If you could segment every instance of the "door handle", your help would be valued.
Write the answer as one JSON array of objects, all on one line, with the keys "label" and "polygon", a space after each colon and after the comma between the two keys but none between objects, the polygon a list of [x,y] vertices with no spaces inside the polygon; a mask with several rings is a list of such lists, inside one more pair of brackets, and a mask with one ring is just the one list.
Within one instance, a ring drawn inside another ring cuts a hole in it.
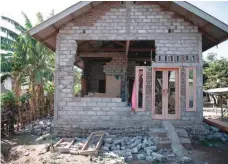
[{"label": "door handle", "polygon": [[166,88],[164,88],[163,91],[163,96],[168,95],[168,91],[167,93],[168,89]]},{"label": "door handle", "polygon": [[166,89],[164,87],[163,92],[163,96],[167,95],[166,94]]}]

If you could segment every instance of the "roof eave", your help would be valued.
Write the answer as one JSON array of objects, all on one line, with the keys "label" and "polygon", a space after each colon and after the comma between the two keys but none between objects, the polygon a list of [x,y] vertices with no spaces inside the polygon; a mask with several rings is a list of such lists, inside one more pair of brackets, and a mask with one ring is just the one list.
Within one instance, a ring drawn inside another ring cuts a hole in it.
[{"label": "roof eave", "polygon": [[207,13],[193,5],[187,2],[183,1],[172,1],[176,4],[182,7],[198,16],[211,23],[228,33],[228,25],[226,25],[226,24],[219,20]]},{"label": "roof eave", "polygon": [[27,31],[29,34],[30,35],[32,36],[38,32],[46,28],[51,25],[55,24],[58,21],[62,19],[75,11],[76,11],[81,8],[91,3],[93,1],[81,1],[63,11],[57,14],[43,22]]}]

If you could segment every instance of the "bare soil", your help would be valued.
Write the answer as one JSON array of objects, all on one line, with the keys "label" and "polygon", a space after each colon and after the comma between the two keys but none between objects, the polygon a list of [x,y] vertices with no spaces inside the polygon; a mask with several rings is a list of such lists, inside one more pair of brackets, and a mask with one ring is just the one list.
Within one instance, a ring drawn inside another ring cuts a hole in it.
[{"label": "bare soil", "polygon": [[[1,163],[10,164],[66,164],[78,164],[107,163],[113,163],[112,159],[106,160],[101,157],[96,158],[94,157],[77,155],[63,154],[57,153],[45,152],[45,146],[51,143],[57,142],[58,139],[54,139],[42,140],[39,144],[35,140],[39,137],[26,133],[7,138],[2,138],[1,143]],[[228,160],[228,149],[227,145],[216,148],[212,147],[206,147],[202,145],[198,144],[198,145],[193,147],[195,148],[190,152],[189,156],[193,159],[193,163],[198,164],[226,164]],[[149,163],[145,161],[132,161],[131,164]],[[177,163],[169,161],[171,163]]]}]

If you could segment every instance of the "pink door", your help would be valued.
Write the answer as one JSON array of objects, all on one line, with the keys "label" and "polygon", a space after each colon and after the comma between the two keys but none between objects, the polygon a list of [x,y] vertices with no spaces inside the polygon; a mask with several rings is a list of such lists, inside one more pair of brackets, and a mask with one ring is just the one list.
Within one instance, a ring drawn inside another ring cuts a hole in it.
[{"label": "pink door", "polygon": [[152,118],[155,119],[178,119],[180,114],[179,113],[179,94],[180,96],[179,89],[179,68],[153,68],[152,79]]}]

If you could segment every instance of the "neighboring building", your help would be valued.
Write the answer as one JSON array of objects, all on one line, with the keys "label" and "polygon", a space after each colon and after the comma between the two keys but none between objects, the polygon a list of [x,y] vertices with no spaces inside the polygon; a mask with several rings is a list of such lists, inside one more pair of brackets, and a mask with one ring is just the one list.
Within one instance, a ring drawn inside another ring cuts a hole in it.
[{"label": "neighboring building", "polygon": [[[87,128],[92,129],[104,127],[109,128],[118,128],[144,126],[151,126],[160,124],[160,120],[172,120],[176,123],[192,123],[202,122],[203,118],[202,62],[202,52],[226,40],[228,35],[228,26],[205,12],[186,2],[148,2],[138,1],[130,2],[121,1],[117,2],[80,2],[67,9],[28,31],[30,35],[42,42],[56,53],[55,96],[55,127],[59,135],[72,134],[78,134]],[[82,70],[82,92],[85,97],[74,97],[73,90],[73,65],[79,66]],[[130,103],[135,106],[136,110],[131,110]],[[135,92],[133,92],[134,81],[135,79]]]},{"label": "neighboring building", "polygon": [[[1,93],[6,93],[7,91],[11,91],[12,89],[12,77],[10,75],[6,75],[5,74],[6,78],[3,78],[5,79],[1,81]],[[1,75],[0,75],[2,79],[4,75],[2,73]]]}]

